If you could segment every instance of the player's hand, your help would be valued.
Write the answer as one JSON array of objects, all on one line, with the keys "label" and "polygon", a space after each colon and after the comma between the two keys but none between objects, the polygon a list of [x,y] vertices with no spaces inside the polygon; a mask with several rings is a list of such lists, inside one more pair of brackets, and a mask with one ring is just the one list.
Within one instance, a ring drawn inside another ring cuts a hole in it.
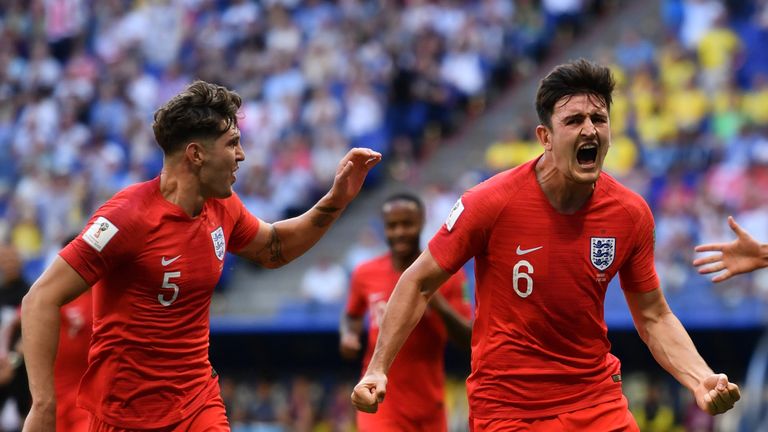
[{"label": "player's hand", "polygon": [[47,407],[43,407],[33,403],[32,407],[24,422],[22,432],[56,432],[56,411],[55,404]]},{"label": "player's hand", "polygon": [[737,385],[729,382],[726,374],[713,374],[702,381],[694,391],[694,395],[698,406],[703,410],[712,415],[721,414],[731,409],[740,398],[740,391]]},{"label": "player's hand", "polygon": [[329,193],[332,201],[343,207],[344,207],[357,195],[361,188],[367,174],[382,158],[381,154],[370,149],[364,148],[352,148],[340,162],[337,169],[333,184]]},{"label": "player's hand", "polygon": [[713,283],[724,281],[736,275],[752,271],[767,265],[761,254],[761,245],[737,224],[733,218],[729,216],[728,224],[737,236],[736,240],[728,243],[715,243],[700,245],[694,248],[696,252],[721,252],[694,260],[693,265],[699,267],[699,273],[706,274],[725,270],[712,278]]},{"label": "player's hand", "polygon": [[369,413],[375,413],[378,408],[378,404],[383,402],[386,392],[387,379],[386,375],[375,373],[367,372],[355,387],[352,393],[351,398],[352,403],[358,410]]},{"label": "player's hand", "polygon": [[356,359],[360,352],[362,348],[359,335],[352,333],[345,333],[341,335],[340,344],[340,353],[342,357],[348,360],[352,360]]}]

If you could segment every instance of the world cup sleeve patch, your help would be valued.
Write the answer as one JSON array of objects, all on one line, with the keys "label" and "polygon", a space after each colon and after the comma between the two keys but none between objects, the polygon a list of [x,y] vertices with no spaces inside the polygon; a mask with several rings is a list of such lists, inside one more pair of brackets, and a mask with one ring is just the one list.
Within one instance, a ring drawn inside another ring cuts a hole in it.
[{"label": "world cup sleeve patch", "polygon": [[97,251],[101,252],[104,248],[119,230],[114,224],[107,219],[100,216],[95,221],[86,231],[82,236],[83,240]]},{"label": "world cup sleeve patch", "polygon": [[464,207],[461,198],[459,198],[451,210],[445,222],[446,229],[450,232],[461,214],[464,210]]}]

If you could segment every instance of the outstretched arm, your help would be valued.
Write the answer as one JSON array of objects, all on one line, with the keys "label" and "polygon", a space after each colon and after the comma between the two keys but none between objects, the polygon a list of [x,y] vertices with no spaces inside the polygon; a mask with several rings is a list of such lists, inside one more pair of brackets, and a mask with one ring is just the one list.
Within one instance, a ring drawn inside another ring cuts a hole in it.
[{"label": "outstretched arm", "polygon": [[268,268],[280,267],[300,256],[312,247],[323,236],[345,208],[359,192],[368,173],[381,159],[381,154],[370,149],[354,148],[340,161],[333,184],[329,192],[310,209],[300,216],[270,224],[263,222],[257,234],[250,244],[238,252],[239,255]]},{"label": "outstretched arm", "polygon": [[719,414],[729,410],[740,398],[740,392],[737,385],[729,382],[725,374],[715,374],[698,353],[692,341],[680,322],[670,309],[660,289],[644,293],[624,291],[638,333],[649,348],[657,362],[683,385],[692,392],[699,407],[712,415]]},{"label": "outstretched arm", "polygon": [[60,323],[60,307],[75,298],[90,287],[75,270],[58,256],[51,265],[33,285],[23,299],[21,313],[22,337],[25,361],[28,374],[30,391],[33,401],[32,408],[25,421],[24,432],[50,431],[55,429],[54,364],[57,349]]},{"label": "outstretched arm", "polygon": [[737,236],[734,241],[727,243],[714,243],[697,246],[695,252],[719,252],[719,253],[696,259],[692,265],[699,267],[699,273],[706,274],[723,271],[712,278],[712,282],[722,282],[736,275],[753,271],[762,268],[768,267],[768,244],[760,244],[736,223],[733,217],[728,216],[728,224]]},{"label": "outstretched arm", "polygon": [[430,297],[450,276],[437,263],[429,251],[425,250],[400,278],[388,302],[382,321],[374,352],[365,374],[355,387],[351,397],[353,405],[359,410],[372,413],[377,411],[379,402],[384,400],[387,381],[386,375],[396,355],[423,315]]}]

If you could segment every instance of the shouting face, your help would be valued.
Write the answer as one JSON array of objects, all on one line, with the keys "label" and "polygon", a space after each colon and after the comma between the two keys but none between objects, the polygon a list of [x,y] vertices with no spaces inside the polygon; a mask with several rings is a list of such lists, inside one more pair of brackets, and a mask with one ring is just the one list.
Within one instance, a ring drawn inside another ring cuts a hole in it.
[{"label": "shouting face", "polygon": [[537,129],[537,134],[547,153],[547,157],[551,157],[557,170],[568,181],[581,184],[593,183],[597,181],[608,149],[610,145],[610,131],[609,114],[604,101],[598,96],[587,94],[579,94],[562,98],[555,105],[551,120],[551,128],[541,125]]},{"label": "shouting face", "polygon": [[231,196],[233,192],[232,187],[236,180],[236,172],[238,168],[238,164],[244,160],[245,156],[240,143],[240,132],[234,124],[230,129],[225,132],[214,141],[203,146],[200,170],[200,179],[203,195],[207,197],[224,198]]}]

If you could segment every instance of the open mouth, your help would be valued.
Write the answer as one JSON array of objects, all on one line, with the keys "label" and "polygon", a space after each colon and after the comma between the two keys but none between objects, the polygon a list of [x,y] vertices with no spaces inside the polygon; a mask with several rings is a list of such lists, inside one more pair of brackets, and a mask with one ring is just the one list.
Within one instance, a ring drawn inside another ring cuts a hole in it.
[{"label": "open mouth", "polygon": [[595,144],[589,143],[591,144],[586,144],[579,148],[576,155],[578,163],[583,166],[588,166],[593,165],[596,161],[597,156],[598,152],[598,146]]}]

